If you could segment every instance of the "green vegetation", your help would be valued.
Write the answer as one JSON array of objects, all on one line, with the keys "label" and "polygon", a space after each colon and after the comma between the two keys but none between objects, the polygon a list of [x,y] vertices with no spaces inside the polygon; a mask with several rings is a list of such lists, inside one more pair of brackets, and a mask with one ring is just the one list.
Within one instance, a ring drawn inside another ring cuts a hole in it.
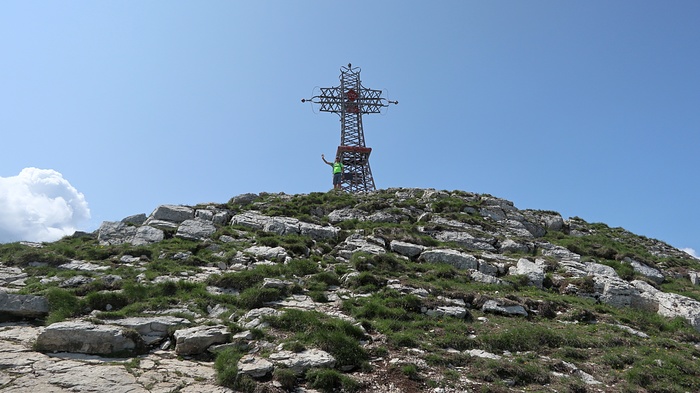
[{"label": "green vegetation", "polygon": [[346,321],[332,318],[318,312],[290,309],[280,316],[270,316],[263,318],[274,328],[294,333],[290,340],[303,346],[312,345],[328,352],[335,357],[338,366],[356,368],[361,366],[368,358],[366,351],[360,346],[359,341],[365,338],[363,331],[358,327]]},{"label": "green vegetation", "polygon": [[[0,262],[6,267],[21,267],[28,277],[19,293],[46,296],[51,310],[44,324],[90,315],[93,320],[115,319],[174,309],[193,321],[217,305],[227,310],[222,319],[233,331],[245,330],[233,321],[254,308],[269,307],[294,295],[307,295],[317,303],[318,310],[283,309],[280,315],[263,317],[265,325],[253,331],[256,339],[275,344],[255,348],[263,358],[278,345],[295,353],[314,348],[326,351],[337,359],[334,369],[312,369],[301,375],[277,366],[271,378],[288,392],[301,385],[324,392],[367,391],[356,374],[385,373],[407,387],[405,391],[460,386],[465,376],[481,385],[481,391],[555,391],[584,392],[595,391],[572,372],[572,367],[592,376],[613,392],[677,392],[700,391],[700,333],[682,318],[670,319],[651,312],[602,304],[593,299],[560,293],[569,284],[588,294],[594,292],[594,279],[567,275],[552,256],[543,257],[539,248],[502,255],[501,278],[507,285],[474,282],[470,271],[392,253],[388,245],[395,240],[426,247],[453,248],[489,262],[487,252],[438,241],[435,232],[465,230],[476,236],[488,236],[493,245],[506,239],[497,222],[478,213],[482,207],[497,209],[486,196],[460,192],[430,194],[422,190],[406,190],[407,198],[396,200],[396,190],[359,195],[330,192],[305,195],[262,194],[243,203],[231,201],[221,207],[236,213],[252,209],[268,215],[293,217],[306,222],[327,225],[329,212],[350,207],[368,215],[378,210],[399,218],[390,223],[359,219],[337,223],[342,230],[339,238],[323,241],[296,234],[281,235],[239,226],[221,226],[208,241],[183,240],[169,233],[162,242],[145,246],[99,245],[95,236],[70,237],[42,245],[17,243],[0,245]],[[700,270],[698,260],[665,250],[662,243],[623,230],[574,218],[562,231],[548,231],[543,239],[515,239],[524,243],[549,242],[581,255],[584,261],[594,261],[612,267],[623,280],[645,279],[630,264],[631,259],[670,273],[658,289],[700,300],[700,292],[683,274],[689,270]],[[255,392],[261,382],[238,373],[237,363],[247,352],[229,348],[215,355],[217,382],[236,391]],[[546,260],[545,288],[534,288],[526,275],[504,275],[505,270],[520,258]],[[480,305],[494,297],[527,306],[527,318],[483,313]],[[373,245],[385,245],[385,253],[341,250],[344,240],[358,235],[372,239]],[[244,250],[251,246],[284,247],[288,261],[266,262]],[[467,316],[429,316],[425,311],[461,303]],[[79,271],[60,267],[75,259],[101,266],[101,271]],[[497,358],[488,359],[470,355],[471,350],[487,351]],[[212,274],[213,267],[236,265],[235,269]],[[86,279],[74,285],[64,285],[66,279],[82,276]],[[267,279],[277,279],[281,285],[264,285]],[[327,307],[345,315],[322,313]],[[136,360],[124,367],[138,367]]]}]

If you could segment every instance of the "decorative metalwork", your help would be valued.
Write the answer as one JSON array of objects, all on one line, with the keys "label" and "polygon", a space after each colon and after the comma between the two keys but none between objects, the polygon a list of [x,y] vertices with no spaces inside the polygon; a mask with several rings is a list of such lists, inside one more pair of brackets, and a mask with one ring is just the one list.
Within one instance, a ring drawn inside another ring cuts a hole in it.
[{"label": "decorative metalwork", "polygon": [[344,167],[341,188],[350,193],[374,191],[376,187],[369,163],[369,157],[372,149],[365,146],[365,141],[362,122],[362,114],[380,113],[381,109],[391,104],[398,104],[398,101],[390,101],[382,97],[382,91],[363,87],[360,80],[360,68],[349,65],[341,67],[340,86],[328,88],[320,88],[320,94],[300,101],[318,104],[320,111],[336,113],[340,116],[341,128],[341,140],[336,153],[340,157]]}]

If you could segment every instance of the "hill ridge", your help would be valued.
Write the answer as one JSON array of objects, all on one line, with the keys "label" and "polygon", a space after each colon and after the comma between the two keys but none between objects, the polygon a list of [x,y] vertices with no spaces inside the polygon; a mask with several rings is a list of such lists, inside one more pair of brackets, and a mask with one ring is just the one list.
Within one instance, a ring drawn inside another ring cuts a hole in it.
[{"label": "hill ridge", "polygon": [[[697,288],[700,265],[695,258],[660,241],[575,217],[564,220],[558,212],[516,208],[512,202],[486,194],[413,188],[394,188],[356,195],[333,192],[289,195],[282,193],[241,194],[224,203],[158,206],[150,215],[138,214],[116,222],[104,222],[94,234],[80,233],[53,243],[0,245],[0,278],[7,297],[3,311],[15,319],[3,327],[7,335],[30,331],[19,343],[0,340],[0,352],[12,359],[0,373],[0,390],[29,391],[43,383],[69,391],[52,373],[44,370],[47,380],[31,381],[20,365],[29,361],[37,369],[42,353],[61,352],[101,357],[123,355],[131,359],[120,364],[135,381],[121,385],[125,391],[145,391],[181,383],[184,391],[279,391],[303,389],[387,392],[420,391],[581,391],[681,391],[699,388],[700,369],[677,364],[692,364],[700,352],[700,293]],[[201,375],[171,373],[160,382],[148,378],[151,369],[142,364],[168,364],[176,371],[188,366]],[[82,372],[70,376],[91,389],[112,388]],[[107,360],[93,360],[96,368],[110,367]],[[649,355],[654,348],[662,348],[663,357]]]}]

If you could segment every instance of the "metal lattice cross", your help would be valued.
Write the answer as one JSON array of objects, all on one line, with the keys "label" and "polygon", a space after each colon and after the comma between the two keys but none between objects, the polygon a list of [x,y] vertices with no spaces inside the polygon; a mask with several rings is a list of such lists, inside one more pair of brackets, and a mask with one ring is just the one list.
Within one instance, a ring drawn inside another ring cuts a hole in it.
[{"label": "metal lattice cross", "polygon": [[336,113],[340,116],[341,126],[341,140],[336,153],[343,164],[343,172],[341,188],[348,192],[363,192],[372,191],[376,189],[369,162],[369,158],[372,148],[366,147],[362,123],[362,114],[380,113],[381,109],[391,104],[398,104],[398,101],[390,101],[382,97],[382,91],[363,87],[360,80],[360,68],[349,65],[345,67],[341,67],[340,86],[327,88],[320,88],[320,94],[308,99],[302,99],[302,102],[310,102],[320,105],[320,111]]}]

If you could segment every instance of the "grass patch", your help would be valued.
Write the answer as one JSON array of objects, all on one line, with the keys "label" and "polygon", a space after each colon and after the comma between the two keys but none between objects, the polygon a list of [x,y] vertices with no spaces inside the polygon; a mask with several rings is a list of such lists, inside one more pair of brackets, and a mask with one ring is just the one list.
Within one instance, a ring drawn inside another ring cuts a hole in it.
[{"label": "grass patch", "polygon": [[331,354],[337,360],[337,367],[359,367],[368,359],[368,355],[359,343],[360,340],[365,339],[365,334],[360,328],[346,321],[336,319],[314,311],[305,311],[293,309],[289,309],[279,316],[267,316],[263,319],[274,328],[295,333],[293,339],[306,345],[313,345]]}]

